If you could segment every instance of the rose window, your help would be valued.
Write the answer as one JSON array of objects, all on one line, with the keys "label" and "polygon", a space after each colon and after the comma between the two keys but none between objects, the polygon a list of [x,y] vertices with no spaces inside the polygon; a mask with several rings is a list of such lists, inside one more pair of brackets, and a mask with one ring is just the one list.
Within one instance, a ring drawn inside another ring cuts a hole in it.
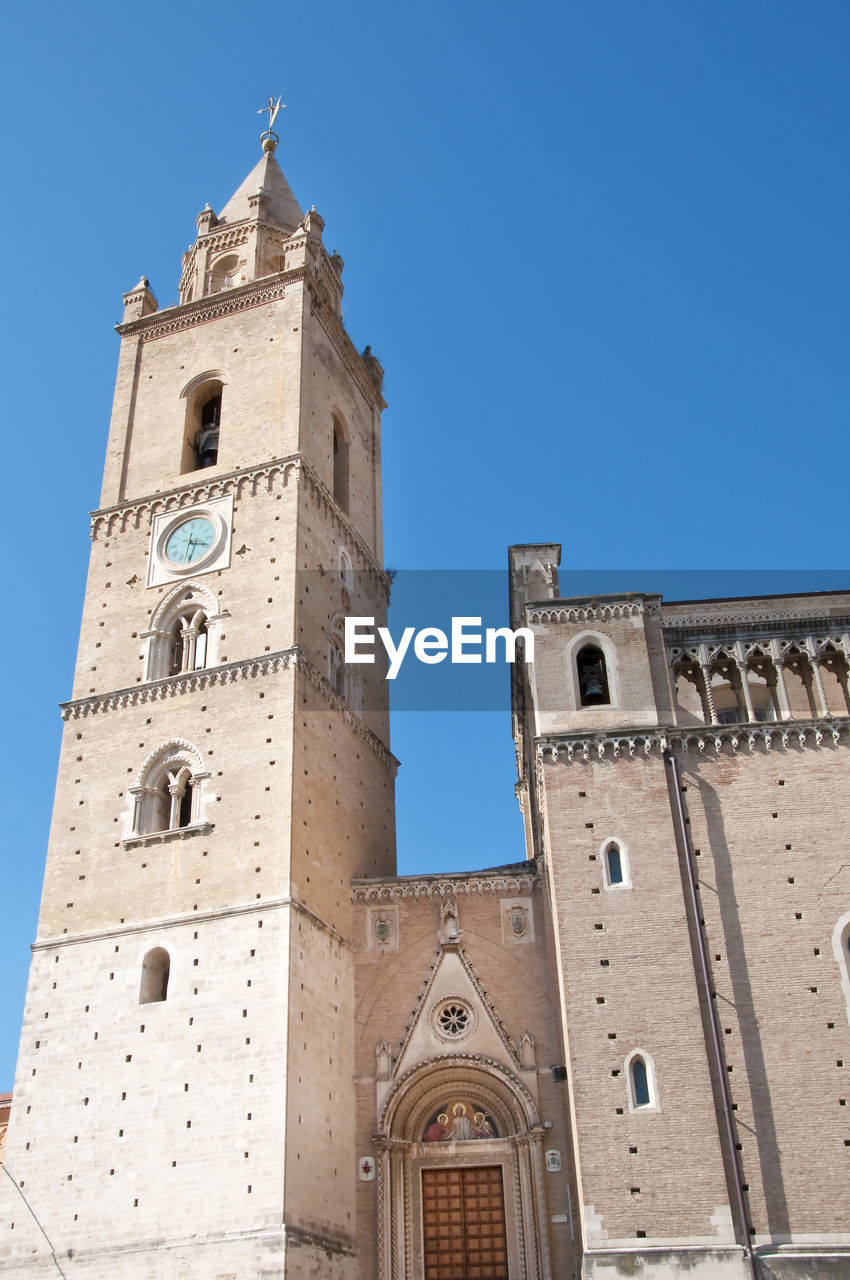
[{"label": "rose window", "polygon": [[443,1007],[439,1015],[439,1024],[446,1035],[455,1036],[462,1034],[468,1026],[469,1018],[467,1010],[459,1004],[451,1003]]},{"label": "rose window", "polygon": [[474,1029],[477,1020],[473,1010],[462,998],[450,997],[439,1002],[431,1012],[431,1024],[439,1037],[445,1040],[457,1040],[466,1038]]}]

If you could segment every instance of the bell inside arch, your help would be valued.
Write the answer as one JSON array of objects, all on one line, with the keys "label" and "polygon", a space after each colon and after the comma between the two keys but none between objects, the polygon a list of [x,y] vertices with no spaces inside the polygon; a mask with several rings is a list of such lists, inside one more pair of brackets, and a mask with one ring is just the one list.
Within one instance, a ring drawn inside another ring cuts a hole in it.
[{"label": "bell inside arch", "polygon": [[604,705],[610,703],[610,697],[604,655],[596,646],[586,646],[580,653],[577,660],[580,700],[582,706]]}]

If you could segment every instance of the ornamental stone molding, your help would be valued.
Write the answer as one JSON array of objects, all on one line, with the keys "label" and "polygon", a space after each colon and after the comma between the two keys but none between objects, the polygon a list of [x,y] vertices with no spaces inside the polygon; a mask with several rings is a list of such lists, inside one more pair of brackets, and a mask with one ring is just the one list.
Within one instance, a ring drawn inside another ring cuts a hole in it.
[{"label": "ornamental stone molding", "polygon": [[522,1080],[508,1069],[505,1065],[490,1057],[480,1054],[459,1053],[438,1055],[425,1062],[413,1065],[397,1079],[381,1110],[375,1137],[379,1142],[404,1143],[404,1139],[391,1138],[392,1117],[402,1096],[417,1077],[423,1079],[445,1070],[451,1071],[452,1076],[462,1075],[464,1069],[477,1069],[491,1076],[511,1093],[522,1106],[523,1118],[530,1132],[540,1124],[536,1105],[530,1092]]},{"label": "ornamental stone molding", "polygon": [[[225,290],[118,325],[115,330],[122,336],[138,336],[145,342],[180,332],[223,316],[254,308],[284,298],[287,287],[299,283],[306,285],[311,298],[312,310],[323,330],[351,374],[364,397],[371,406],[383,409],[387,404],[364,368],[360,357],[338,318],[324,305],[316,293],[317,282],[312,265],[303,264],[289,270]],[[329,269],[325,283],[335,297],[340,291],[339,279]],[[220,248],[234,247],[248,240],[247,234],[234,227],[232,234],[236,237],[231,244],[222,244]],[[286,242],[296,248],[297,242],[292,238]]]},{"label": "ornamental stone molding", "polygon": [[607,761],[644,756],[655,756],[675,746],[686,752],[693,748],[700,753],[733,754],[741,750],[815,748],[825,742],[838,746],[843,736],[846,745],[850,740],[850,717],[834,717],[830,719],[763,723],[757,725],[710,725],[695,728],[667,727],[582,735],[554,735],[537,739],[536,750],[538,764],[594,760]]},{"label": "ornamental stone molding", "polygon": [[273,481],[280,476],[285,489],[294,471],[302,471],[309,476],[311,470],[300,453],[270,460],[258,466],[236,470],[202,481],[196,480],[192,483],[90,512],[90,535],[93,541],[101,534],[108,537],[117,531],[124,531],[129,525],[138,528],[143,518],[191,507],[216,497],[234,495],[238,500],[247,490],[256,494],[260,482],[266,480],[268,493],[273,491]]},{"label": "ornamental stone molding", "polygon": [[182,332],[194,326],[223,316],[254,308],[285,297],[285,285],[301,279],[309,280],[309,272],[305,266],[292,271],[208,295],[194,301],[179,305],[115,326],[120,336],[139,336],[144,342]]},{"label": "ornamental stone molding", "polygon": [[180,674],[99,695],[92,695],[60,704],[63,720],[79,719],[89,715],[160,701],[179,695],[202,690],[215,685],[234,683],[241,679],[255,678],[287,669],[295,660],[299,650],[294,647],[289,649],[246,660],[231,662],[218,666]]},{"label": "ornamental stone molding", "polygon": [[[525,864],[518,864],[516,869],[498,869],[492,873],[482,872],[469,875],[459,873],[456,879],[446,876],[400,877],[378,881],[372,880],[353,880],[351,902],[368,904],[437,898],[450,898],[460,894],[470,897],[474,895],[515,895],[519,893],[530,893],[539,887],[539,871],[536,861],[532,860]],[[519,870],[522,866],[530,870]]]},{"label": "ornamental stone molding", "polygon": [[315,670],[297,645],[288,649],[220,666],[182,674],[99,695],[92,695],[60,704],[63,720],[76,720],[91,715],[164,700],[171,697],[202,690],[217,684],[226,684],[276,673],[297,666],[315,688],[395,776],[399,763],[378,737],[360,718],[322,675]]},{"label": "ornamental stone molding", "polygon": [[330,492],[300,452],[271,460],[258,466],[236,470],[201,482],[195,481],[191,484],[91,512],[90,536],[93,541],[101,535],[108,537],[131,526],[138,528],[146,516],[150,521],[155,515],[192,507],[216,497],[231,495],[240,500],[246,492],[255,494],[264,480],[268,492],[273,492],[275,479],[280,478],[284,489],[288,486],[294,473],[301,475],[310,487],[317,503],[332,519],[337,532],[344,536],[348,549],[356,548],[364,566],[357,571],[369,573],[371,581],[382,589],[389,600],[390,579],[375,557],[373,551],[357,532]]},{"label": "ornamental stone molding", "polygon": [[591,603],[580,605],[567,605],[527,606],[527,618],[529,622],[545,624],[558,623],[580,623],[594,621],[608,621],[658,613],[657,605],[640,600],[621,603]]},{"label": "ornamental stone molding", "polygon": [[[395,1074],[398,1064],[403,1060],[408,1046],[419,1023],[425,1016],[439,1039],[445,1042],[453,1038],[443,1035],[437,1030],[435,1018],[446,1004],[454,1002],[465,1007],[470,1019],[468,1030],[459,1039],[464,1039],[473,1032],[478,1024],[478,1014],[468,1000],[456,995],[439,1000],[434,1008],[431,1007],[430,994],[442,962],[444,951],[442,946],[437,952],[429,967],[417,997],[414,1009],[402,1033],[391,1074]],[[505,1052],[507,1058],[516,1070],[521,1069],[519,1051],[512,1041],[495,1007],[478,977],[476,969],[462,948],[456,947],[456,953],[479,1006],[489,1019]]]},{"label": "ornamental stone molding", "polygon": [[365,371],[361,358],[338,318],[332,315],[311,290],[312,312],[330,342],[355,381],[359,389],[369,404],[381,410],[386,407],[386,403],[379,389]]},{"label": "ornamental stone molding", "polygon": [[162,743],[146,757],[138,773],[135,786],[139,788],[143,787],[150,772],[154,765],[167,760],[185,763],[192,771],[193,777],[203,776],[208,778],[209,774],[204,772],[204,763],[199,750],[188,740],[173,738]]},{"label": "ornamental stone molding", "polygon": [[850,624],[850,612],[830,617],[812,614],[811,609],[789,610],[784,608],[781,613],[767,609],[754,610],[738,613],[731,611],[678,615],[669,613],[662,607],[662,625],[665,632],[672,630],[690,632],[703,636],[712,628],[728,629],[734,631],[749,628],[767,629],[770,634],[801,627],[818,630],[834,627],[845,630]]}]

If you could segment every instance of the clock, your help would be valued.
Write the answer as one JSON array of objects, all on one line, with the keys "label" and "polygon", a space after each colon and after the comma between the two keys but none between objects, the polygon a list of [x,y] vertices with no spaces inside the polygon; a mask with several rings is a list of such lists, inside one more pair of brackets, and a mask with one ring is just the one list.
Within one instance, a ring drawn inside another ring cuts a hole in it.
[{"label": "clock", "polygon": [[182,568],[205,558],[218,540],[218,532],[212,521],[204,516],[195,516],[178,524],[167,536],[164,547],[164,558],[174,567]]},{"label": "clock", "polygon": [[208,499],[189,508],[159,512],[153,516],[147,582],[148,587],[184,580],[188,577],[229,568],[233,514],[233,496],[227,495]]}]

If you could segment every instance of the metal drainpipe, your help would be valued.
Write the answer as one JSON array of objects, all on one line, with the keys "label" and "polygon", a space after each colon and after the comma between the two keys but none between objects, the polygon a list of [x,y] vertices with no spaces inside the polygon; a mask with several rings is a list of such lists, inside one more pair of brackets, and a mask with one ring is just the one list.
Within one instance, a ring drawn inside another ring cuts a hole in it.
[{"label": "metal drainpipe", "polygon": [[700,971],[709,1011],[713,1048],[721,1093],[727,1141],[734,1177],[738,1212],[744,1236],[747,1259],[752,1280],[760,1280],[751,1240],[741,1172],[737,1156],[736,1141],[727,1074],[723,1055],[719,1024],[696,888],[692,847],[682,801],[681,778],[678,761],[669,748],[663,751],[664,759],[671,769],[674,787],[675,801],[674,816],[677,822],[684,852],[690,898],[699,950]]}]

